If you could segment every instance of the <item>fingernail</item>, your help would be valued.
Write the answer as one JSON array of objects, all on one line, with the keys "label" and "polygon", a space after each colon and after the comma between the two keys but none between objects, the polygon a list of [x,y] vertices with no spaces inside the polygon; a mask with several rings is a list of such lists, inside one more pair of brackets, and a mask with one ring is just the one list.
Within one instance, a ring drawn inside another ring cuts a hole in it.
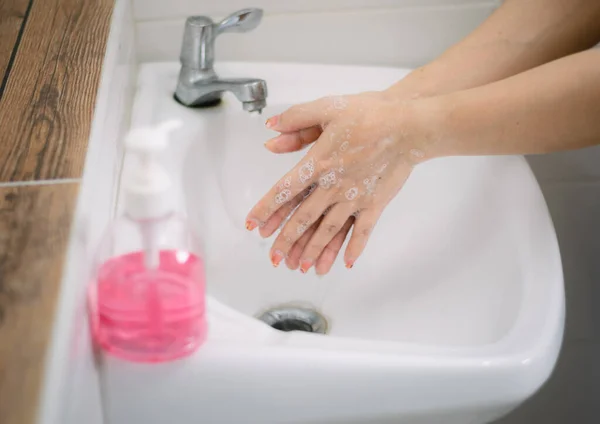
[{"label": "fingernail", "polygon": [[349,269],[353,268],[355,261],[353,260],[348,260],[345,265],[346,268]]},{"label": "fingernail", "polygon": [[276,250],[272,253],[271,260],[272,264],[274,267],[278,267],[282,260],[284,256],[282,252],[280,250]]},{"label": "fingernail", "polygon": [[268,118],[265,124],[266,127],[270,129],[277,125],[278,117],[278,115]]},{"label": "fingernail", "polygon": [[307,273],[310,268],[312,264],[312,262],[307,260],[303,260],[305,261],[301,261],[300,268],[300,272],[304,274]]},{"label": "fingernail", "polygon": [[251,231],[255,229],[258,225],[256,221],[251,219],[247,219],[249,220],[246,220],[245,226],[248,231]]},{"label": "fingernail", "polygon": [[268,148],[273,146],[273,145],[278,143],[281,137],[282,136],[278,136],[271,139],[264,143],[265,147],[267,147]]}]

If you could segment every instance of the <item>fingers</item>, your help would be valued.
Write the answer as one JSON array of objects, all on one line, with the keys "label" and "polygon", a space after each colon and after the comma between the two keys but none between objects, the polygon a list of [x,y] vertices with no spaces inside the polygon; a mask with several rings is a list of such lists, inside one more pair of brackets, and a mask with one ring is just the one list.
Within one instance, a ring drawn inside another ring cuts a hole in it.
[{"label": "fingers", "polygon": [[288,109],[279,115],[274,116],[268,119],[266,123],[266,127],[273,130],[284,133],[295,132],[307,128],[319,126],[326,121],[326,107],[330,102],[324,98],[310,102],[293,106]]},{"label": "fingers", "polygon": [[257,227],[259,222],[267,222],[273,214],[303,191],[310,188],[318,173],[316,161],[312,158],[304,157],[290,172],[286,174],[280,182],[270,189],[268,193],[255,205],[249,213],[246,219],[246,229],[252,231]]},{"label": "fingers", "polygon": [[342,228],[327,245],[323,250],[316,262],[315,269],[317,275],[323,275],[328,273],[333,265],[354,222],[354,217],[349,217],[346,221]]},{"label": "fingers", "polygon": [[337,203],[324,218],[302,253],[300,263],[303,264],[313,264],[319,257],[325,248],[334,237],[339,233],[346,222],[356,208],[352,203]]},{"label": "fingers", "polygon": [[280,226],[281,224],[290,214],[302,201],[309,193],[309,188],[303,192],[299,194],[295,197],[289,202],[284,205],[273,214],[265,223],[259,230],[260,235],[264,238],[270,237]]},{"label": "fingers", "polygon": [[[329,166],[329,162],[317,159],[322,155],[319,145],[315,144],[307,155],[289,172],[281,179],[279,183],[272,187],[266,195],[262,197],[249,213],[246,219],[246,228],[250,231],[257,227],[259,222],[265,222],[281,207],[301,192],[315,183],[321,172]],[[327,137],[326,131],[319,137]]]},{"label": "fingers", "polygon": [[353,231],[347,247],[345,253],[344,261],[347,268],[352,268],[357,259],[363,252],[372,231],[382,212],[382,209],[370,209],[362,211],[355,221]]},{"label": "fingers", "polygon": [[[251,231],[258,226],[258,222],[266,222],[278,209],[312,184],[316,182],[319,177],[325,170],[329,170],[333,159],[323,159],[327,153],[329,148],[326,144],[315,143],[305,157],[273,187],[269,191],[252,209],[248,215],[246,221],[246,228]],[[327,139],[335,131],[329,127],[318,137]]]},{"label": "fingers", "polygon": [[330,199],[332,195],[327,190],[316,189],[298,208],[293,214],[284,226],[275,240],[272,249],[272,254],[278,254],[284,257],[288,256],[293,246],[302,236],[322,215],[326,207],[331,203]]},{"label": "fingers", "polygon": [[[300,258],[305,247],[307,243],[308,243],[320,224],[323,218],[319,218],[302,236],[294,245],[290,251],[286,259],[286,264],[289,269],[294,270],[298,269],[300,265]],[[309,269],[305,269],[304,272],[305,272]]]},{"label": "fingers", "polygon": [[286,153],[301,150],[309,144],[312,143],[318,139],[322,131],[320,126],[313,127],[307,128],[291,133],[283,133],[276,137],[271,139],[265,143],[265,147],[273,153]]}]

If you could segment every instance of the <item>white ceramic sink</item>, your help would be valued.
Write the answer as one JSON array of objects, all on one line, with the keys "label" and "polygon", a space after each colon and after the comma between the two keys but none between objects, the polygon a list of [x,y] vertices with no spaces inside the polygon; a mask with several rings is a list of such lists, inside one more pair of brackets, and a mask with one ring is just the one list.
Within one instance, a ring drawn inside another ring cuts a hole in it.
[{"label": "white ceramic sink", "polygon": [[[165,162],[180,180],[180,205],[204,239],[208,276],[210,334],[208,342],[191,358],[166,365],[133,365],[107,356],[103,370],[108,421],[114,424],[178,422],[182,423],[281,424],[286,423],[393,424],[483,424],[504,415],[530,396],[545,382],[554,367],[562,339],[564,319],[564,292],[558,244],[544,200],[532,173],[523,157],[476,157],[436,160],[418,166],[402,191],[388,207],[373,234],[366,251],[350,272],[340,262],[324,278],[272,267],[267,256],[271,242],[243,229],[246,212],[303,154],[273,156],[262,145],[273,134],[264,128],[264,119],[295,103],[327,95],[385,88],[408,72],[400,69],[281,64],[224,63],[216,69],[221,76],[265,78],[269,87],[268,106],[263,117],[246,114],[233,96],[226,94],[224,103],[215,109],[187,109],[172,100],[179,64],[143,64],[140,73],[132,126],[151,124],[177,117],[184,123]],[[329,321],[328,335],[277,331],[254,318],[261,310],[290,303],[306,305],[318,309]]]}]

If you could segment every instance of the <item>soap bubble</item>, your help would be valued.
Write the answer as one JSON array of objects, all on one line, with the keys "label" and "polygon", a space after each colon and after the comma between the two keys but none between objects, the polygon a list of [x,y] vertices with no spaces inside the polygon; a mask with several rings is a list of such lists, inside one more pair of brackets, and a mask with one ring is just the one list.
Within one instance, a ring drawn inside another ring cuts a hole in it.
[{"label": "soap bubble", "polygon": [[353,187],[346,191],[345,195],[346,199],[351,201],[352,200],[358,195],[358,188],[354,187]]},{"label": "soap bubble", "polygon": [[278,193],[275,197],[275,203],[277,204],[281,204],[286,202],[290,199],[291,195],[291,191],[289,189],[285,189]]},{"label": "soap bubble", "polygon": [[419,159],[424,157],[425,155],[423,151],[418,149],[411,149],[409,152],[411,155]]},{"label": "soap bubble", "polygon": [[333,105],[334,109],[339,110],[344,110],[348,106],[348,102],[346,98],[343,96],[334,96],[332,100]]},{"label": "soap bubble", "polygon": [[302,184],[304,184],[313,176],[314,172],[314,159],[312,158],[300,167],[298,172],[299,176],[299,179]]},{"label": "soap bubble", "polygon": [[324,189],[327,189],[336,184],[337,180],[336,175],[334,170],[331,170],[319,178],[319,186]]}]

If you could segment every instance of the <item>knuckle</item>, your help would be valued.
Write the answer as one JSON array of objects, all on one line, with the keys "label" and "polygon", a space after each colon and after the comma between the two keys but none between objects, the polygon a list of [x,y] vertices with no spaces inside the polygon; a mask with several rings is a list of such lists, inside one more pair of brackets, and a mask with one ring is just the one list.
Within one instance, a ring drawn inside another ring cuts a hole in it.
[{"label": "knuckle", "polygon": [[364,226],[366,227],[361,227],[357,228],[357,235],[362,238],[368,237],[371,233],[372,227],[368,226]]},{"label": "knuckle", "polygon": [[331,160],[325,159],[321,159],[317,160],[315,165],[315,169],[317,172],[317,174],[321,174],[325,172],[330,170],[332,164]]},{"label": "knuckle", "polygon": [[333,234],[337,233],[339,229],[339,225],[338,225],[334,223],[330,223],[325,225],[325,230],[327,234]]},{"label": "knuckle", "polygon": [[279,237],[279,241],[282,245],[287,247],[288,248],[292,246],[295,243],[296,239],[296,235],[294,231],[286,225],[281,232]]},{"label": "knuckle", "polygon": [[313,221],[314,215],[311,211],[304,211],[298,213],[294,220],[297,225],[307,225]]},{"label": "knuckle", "polygon": [[309,228],[309,224],[305,221],[295,221],[292,225],[288,225],[284,233],[285,236],[295,240],[302,236]]}]

